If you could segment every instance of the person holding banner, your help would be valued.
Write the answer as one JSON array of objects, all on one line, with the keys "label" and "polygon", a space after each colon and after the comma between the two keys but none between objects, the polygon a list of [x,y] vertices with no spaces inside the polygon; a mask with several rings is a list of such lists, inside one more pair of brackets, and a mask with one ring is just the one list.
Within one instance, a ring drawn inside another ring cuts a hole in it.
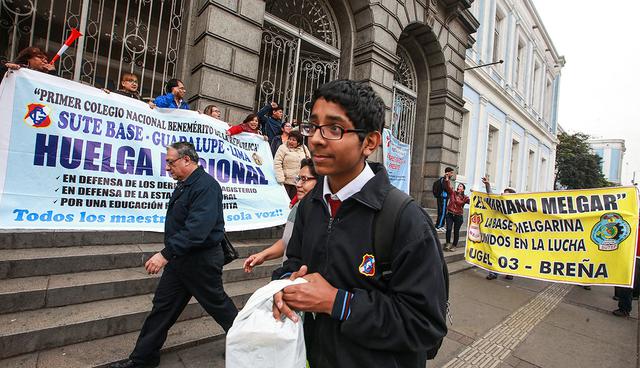
[{"label": "person holding banner", "polygon": [[185,109],[189,109],[188,103],[184,99],[186,93],[186,89],[182,81],[178,79],[170,79],[166,84],[166,89],[165,87],[166,94],[156,97],[154,101],[149,103],[153,107],[166,108]]},{"label": "person holding banner", "polygon": [[[120,88],[113,92],[120,95],[121,95],[138,100],[143,101],[143,100],[138,91],[139,81],[138,77],[133,73],[125,72],[121,74],[120,84]],[[107,92],[109,90],[104,90]]]},{"label": "person holding banner", "polygon": [[[231,127],[227,130],[227,134],[230,136],[245,132],[259,135],[263,135],[259,129],[259,125],[258,118],[256,114],[249,114],[243,121],[242,123]],[[265,141],[267,138],[265,135],[264,137]]]},{"label": "person holding banner", "polygon": [[[466,186],[460,182],[454,192],[451,182],[451,175],[445,175],[444,184],[444,188],[448,195],[448,199],[446,221],[446,242],[444,250],[452,252],[455,251],[459,238],[460,229],[463,222],[463,207],[471,201],[464,193]],[[453,229],[453,243],[451,243],[451,233]]]},{"label": "person holding banner", "polygon": [[215,105],[211,104],[211,105],[206,106],[203,112],[204,114],[212,117],[216,119],[220,120],[221,112],[221,110]]},{"label": "person holding banner", "polygon": [[8,70],[18,70],[22,67],[24,67],[53,75],[56,75],[55,66],[48,63],[48,58],[45,52],[37,47],[27,47],[19,52],[16,58],[13,62],[7,62],[0,66],[0,83]]},{"label": "person holding banner", "polygon": [[283,257],[292,234],[298,206],[303,197],[314,188],[316,184],[318,175],[315,171],[313,160],[309,158],[305,158],[300,163],[301,167],[299,172],[295,179],[298,202],[292,207],[286,222],[282,238],[278,240],[270,247],[256,254],[250,255],[245,261],[243,267],[245,272],[250,273],[254,267],[259,265],[266,261]]},{"label": "person holding banner", "polygon": [[153,308],[144,323],[134,349],[127,361],[111,364],[110,368],[131,368],[156,367],[160,361],[160,350],[166,340],[168,331],[178,318],[193,296],[225,331],[229,330],[238,312],[233,302],[224,291],[222,281],[222,272],[224,257],[221,243],[224,239],[224,220],[222,206],[222,191],[219,183],[198,165],[199,157],[192,143],[186,142],[176,142],[167,147],[166,162],[166,170],[178,182],[168,204],[165,224],[164,249],[151,257],[145,264],[145,268],[149,274],[157,274],[164,268],[153,299]]},{"label": "person holding banner", "polygon": [[[636,245],[635,273],[633,287],[631,288],[615,287],[615,293],[618,298],[618,309],[612,311],[613,314],[620,317],[629,317],[632,307],[633,295],[638,293],[640,290],[640,231],[638,231],[638,237]],[[640,223],[639,228],[640,230]]]},{"label": "person holding banner", "polygon": [[[486,190],[486,193],[491,194],[492,192],[491,186],[489,181],[487,177],[485,176],[486,177],[482,177],[482,182],[485,186]],[[496,272],[490,272],[486,277],[487,280],[492,280],[497,279],[498,275]],[[515,189],[511,188],[512,187],[509,187],[505,188],[502,194],[505,194],[516,193]],[[507,275],[506,274],[505,279],[509,280],[513,280],[513,276],[511,275]]]}]

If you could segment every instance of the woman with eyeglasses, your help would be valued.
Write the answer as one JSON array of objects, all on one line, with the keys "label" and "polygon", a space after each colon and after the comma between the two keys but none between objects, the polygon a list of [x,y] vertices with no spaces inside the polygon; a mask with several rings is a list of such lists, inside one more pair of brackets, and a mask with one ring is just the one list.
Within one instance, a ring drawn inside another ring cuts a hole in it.
[{"label": "woman with eyeglasses", "polygon": [[277,151],[281,145],[287,141],[292,130],[292,124],[289,122],[285,122],[281,124],[282,132],[279,136],[275,137],[271,144],[271,148],[272,156],[276,157],[275,156]]},{"label": "woman with eyeglasses", "polygon": [[274,162],[275,174],[277,182],[284,185],[290,199],[293,199],[297,192],[295,182],[295,178],[300,168],[300,163],[302,159],[310,157],[310,153],[304,144],[302,134],[298,132],[293,131],[289,133],[287,141],[279,147],[274,157]]},{"label": "woman with eyeglasses", "polygon": [[298,201],[292,208],[286,222],[282,238],[277,241],[270,247],[256,254],[249,256],[244,263],[244,271],[248,273],[252,271],[254,267],[259,265],[268,260],[276,259],[282,257],[285,253],[288,242],[291,237],[298,205],[305,195],[313,189],[317,182],[317,175],[311,158],[305,158],[300,163],[301,167],[298,174],[295,179]]},{"label": "woman with eyeglasses", "polygon": [[3,64],[0,64],[0,83],[8,70],[18,70],[23,67],[54,75],[56,75],[55,67],[48,63],[48,58],[45,52],[37,47],[27,47],[19,52],[16,58],[13,62],[7,62]]}]

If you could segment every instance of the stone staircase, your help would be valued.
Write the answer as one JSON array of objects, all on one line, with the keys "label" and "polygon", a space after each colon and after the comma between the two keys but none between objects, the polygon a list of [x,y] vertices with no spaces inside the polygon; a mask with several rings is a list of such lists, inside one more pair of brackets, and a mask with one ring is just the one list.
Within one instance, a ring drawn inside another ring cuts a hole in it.
[{"label": "stone staircase", "polygon": [[[151,308],[151,300],[159,277],[147,275],[142,266],[145,260],[162,248],[162,234],[144,232],[0,231],[0,341],[0,367],[44,367],[51,368],[100,367],[127,357],[133,347],[143,321]],[[225,266],[223,273],[225,290],[240,309],[255,290],[268,282],[272,271],[279,266],[280,260],[269,261],[247,274],[242,271],[243,258],[267,247],[282,234],[279,228],[230,233],[233,242],[242,258]],[[223,338],[223,331],[193,298],[176,324],[171,330],[163,351],[180,349]],[[451,274],[472,267],[463,261],[463,249],[445,254]],[[461,249],[467,232],[462,232]],[[444,244],[444,233],[440,240]]]}]

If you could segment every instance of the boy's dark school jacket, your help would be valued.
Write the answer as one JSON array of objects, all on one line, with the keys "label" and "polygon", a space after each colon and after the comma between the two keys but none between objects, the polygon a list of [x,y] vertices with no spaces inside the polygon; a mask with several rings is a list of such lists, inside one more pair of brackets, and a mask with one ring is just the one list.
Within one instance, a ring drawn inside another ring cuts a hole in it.
[{"label": "boy's dark school jacket", "polygon": [[318,272],[332,285],[339,289],[332,315],[305,313],[304,328],[308,360],[312,368],[387,367],[425,368],[426,352],[447,333],[445,316],[446,294],[438,241],[433,236],[432,226],[416,202],[411,202],[401,213],[394,224],[378,224],[391,230],[397,225],[391,254],[393,274],[389,282],[383,281],[380,272],[367,267],[366,261],[376,256],[373,249],[373,222],[375,213],[380,210],[391,185],[382,165],[369,163],[376,175],[360,191],[343,202],[334,219],[330,219],[329,211],[322,199],[322,187],[321,181],[299,205],[292,236],[287,249],[287,261],[273,273],[275,279],[299,269],[301,265],[307,265],[309,273]]}]

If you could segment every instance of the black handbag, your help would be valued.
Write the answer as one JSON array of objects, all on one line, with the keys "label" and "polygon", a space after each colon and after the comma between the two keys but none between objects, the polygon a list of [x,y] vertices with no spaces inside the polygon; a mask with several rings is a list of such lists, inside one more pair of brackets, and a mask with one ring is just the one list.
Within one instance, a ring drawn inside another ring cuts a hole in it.
[{"label": "black handbag", "polygon": [[225,231],[224,233],[224,237],[221,243],[224,256],[224,265],[225,265],[239,258],[239,254],[237,250],[234,248],[229,239]]}]

